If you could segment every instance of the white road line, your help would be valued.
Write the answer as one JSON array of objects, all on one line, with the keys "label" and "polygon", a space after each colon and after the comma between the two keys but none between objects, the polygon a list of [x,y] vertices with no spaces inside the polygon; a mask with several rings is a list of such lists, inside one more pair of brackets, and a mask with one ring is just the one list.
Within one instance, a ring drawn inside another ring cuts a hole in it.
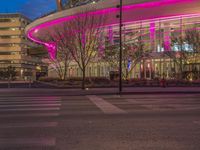
[{"label": "white road line", "polygon": [[56,142],[56,139],[52,137],[46,137],[42,138],[39,137],[35,138],[0,138],[0,147],[3,148],[17,147],[22,146],[22,147],[29,146],[55,146]]},{"label": "white road line", "polygon": [[49,107],[52,106],[50,107],[54,106],[57,107],[62,105],[60,104],[20,104],[6,105],[1,105],[0,103],[0,108],[8,108],[15,107],[13,108],[22,107],[46,107],[44,106]]},{"label": "white road line", "polygon": [[167,101],[167,103],[163,103],[162,101],[158,102],[160,101],[144,101],[132,99],[126,99],[126,101],[132,104],[139,105],[143,107],[145,107],[149,109],[156,110],[172,109],[175,110],[189,110],[200,109],[200,106],[199,105],[183,104],[179,103],[181,104],[178,104],[173,101],[172,102],[171,104],[170,101]]},{"label": "white road line", "polygon": [[21,123],[6,123],[0,124],[0,129],[15,128],[19,128],[34,127],[55,127],[59,124],[56,122],[30,122],[26,123],[25,122]]},{"label": "white road line", "polygon": [[59,113],[28,113],[24,114],[3,114],[1,115],[0,113],[0,118],[7,118],[22,117],[56,117],[60,115]]},{"label": "white road line", "polygon": [[11,97],[13,98],[9,97],[11,98],[6,97],[4,98],[0,98],[0,102],[3,101],[19,101],[17,100],[21,101],[19,100],[33,101],[42,101],[40,100],[47,101],[58,101],[61,99],[59,98],[46,98],[38,97],[40,98],[34,97]]},{"label": "white road line", "polygon": [[[154,103],[146,101],[146,103],[143,101],[132,99],[126,99],[126,101],[134,105],[135,103],[135,105],[139,105],[145,108],[153,110],[157,110],[170,109],[174,109],[174,107],[170,105],[168,105],[152,102]],[[166,108],[160,108],[164,106]]]},{"label": "white road line", "polygon": [[126,101],[132,104],[140,104],[142,103],[138,100],[132,99],[125,99]]},{"label": "white road line", "polygon": [[195,120],[197,121],[193,121],[194,124],[200,125],[200,120]]},{"label": "white road line", "polygon": [[9,108],[3,109],[5,108],[2,109],[1,107],[0,112],[13,111],[40,111],[55,110],[60,110],[60,107],[45,107],[43,108],[15,108],[11,109],[13,108]]},{"label": "white road line", "polygon": [[174,109],[181,110],[193,110],[200,109],[200,106],[198,105],[192,104],[194,105],[188,104],[172,104],[174,105],[170,105],[176,108]]},{"label": "white road line", "polygon": [[52,100],[38,99],[40,100],[36,99],[31,99],[33,100],[28,99],[20,98],[22,99],[17,99],[13,100],[9,99],[0,100],[0,102],[41,102],[39,101],[44,102],[61,102],[61,100]]},{"label": "white road line", "polygon": [[44,97],[40,96],[42,97],[36,96],[29,96],[31,97],[24,96],[14,97],[16,96],[10,97],[5,97],[7,96],[3,97],[0,97],[0,99],[5,99],[3,98],[12,99],[18,99],[22,98],[31,99],[52,99],[53,100],[61,98],[59,97]]},{"label": "white road line", "polygon": [[62,102],[60,101],[30,101],[22,100],[24,101],[20,100],[22,101],[2,101],[1,100],[0,105],[5,105],[6,104],[10,105],[15,104],[57,104]]},{"label": "white road line", "polygon": [[108,114],[114,114],[125,113],[127,112],[115,106],[101,98],[96,96],[97,95],[90,95],[92,96],[87,96],[91,102],[92,102],[105,113]]}]

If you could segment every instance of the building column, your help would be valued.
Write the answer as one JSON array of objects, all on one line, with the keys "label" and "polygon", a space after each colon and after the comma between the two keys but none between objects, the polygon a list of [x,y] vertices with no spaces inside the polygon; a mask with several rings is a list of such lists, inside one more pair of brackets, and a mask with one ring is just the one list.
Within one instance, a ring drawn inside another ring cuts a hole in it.
[{"label": "building column", "polygon": [[108,44],[113,45],[114,44],[113,33],[113,27],[111,26],[109,26],[107,30],[109,31],[107,31],[108,33],[109,42],[111,42]]},{"label": "building column", "polygon": [[152,52],[156,52],[156,45],[155,47],[156,41],[155,43],[156,39],[156,31],[155,22],[151,22],[150,25],[149,32],[150,30],[150,36],[151,50]]},{"label": "building column", "polygon": [[98,47],[98,54],[100,57],[104,55],[105,47],[105,36],[103,35],[104,36],[100,35],[99,34],[100,43]]},{"label": "building column", "polygon": [[171,38],[170,35],[171,37],[171,32],[170,23],[164,23],[164,51],[170,51],[171,49]]}]

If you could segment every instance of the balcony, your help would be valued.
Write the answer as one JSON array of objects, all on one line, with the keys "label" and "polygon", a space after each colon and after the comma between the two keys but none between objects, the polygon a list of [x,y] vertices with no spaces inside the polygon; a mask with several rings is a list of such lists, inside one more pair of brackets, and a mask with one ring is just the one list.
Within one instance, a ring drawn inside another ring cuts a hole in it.
[{"label": "balcony", "polygon": [[22,31],[18,30],[13,30],[15,31],[11,30],[4,30],[2,31],[1,29],[0,34],[0,36],[4,36],[17,35],[21,35],[22,33]]},{"label": "balcony", "polygon": [[24,41],[20,38],[15,38],[11,39],[13,38],[9,38],[7,39],[0,39],[0,43],[22,43]]},{"label": "balcony", "polygon": [[16,22],[0,22],[0,28],[9,27],[20,27],[21,25],[22,24],[18,21]]},{"label": "balcony", "polygon": [[0,47],[0,51],[8,51],[6,52],[11,51],[18,51],[16,52],[21,51],[21,47],[19,46],[12,46],[10,47]]},{"label": "balcony", "polygon": [[21,59],[21,55],[0,55],[0,60],[17,60]]}]

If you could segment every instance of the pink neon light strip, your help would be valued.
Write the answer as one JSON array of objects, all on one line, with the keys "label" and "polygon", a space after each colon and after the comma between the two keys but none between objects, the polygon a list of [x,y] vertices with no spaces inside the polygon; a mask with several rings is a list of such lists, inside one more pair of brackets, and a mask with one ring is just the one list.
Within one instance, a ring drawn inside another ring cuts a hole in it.
[{"label": "pink neon light strip", "polygon": [[[161,0],[159,1],[149,2],[140,4],[136,4],[125,6],[123,7],[123,11],[129,10],[130,9],[134,9],[147,8],[159,6],[159,7],[163,6],[170,5],[178,3],[188,3],[188,4],[192,2],[197,2],[197,0]],[[38,31],[42,28],[50,26],[61,23],[65,21],[68,21],[74,18],[76,16],[68,16],[64,18],[61,18],[51,21],[44,23],[33,28],[28,31],[28,38],[32,40],[37,43],[42,44],[48,47],[49,43],[44,42],[39,40],[35,37],[33,35],[34,32]],[[104,14],[113,12],[117,12],[120,11],[116,8],[106,8],[108,9],[99,10],[94,12],[90,12],[91,15]],[[161,17],[161,19],[165,18],[166,17]],[[52,46],[50,46],[50,49],[52,49]],[[78,14],[81,15],[85,15],[83,14]],[[49,52],[51,53],[50,50]],[[166,18],[168,18],[167,16]],[[52,55],[54,55],[53,53]]]}]

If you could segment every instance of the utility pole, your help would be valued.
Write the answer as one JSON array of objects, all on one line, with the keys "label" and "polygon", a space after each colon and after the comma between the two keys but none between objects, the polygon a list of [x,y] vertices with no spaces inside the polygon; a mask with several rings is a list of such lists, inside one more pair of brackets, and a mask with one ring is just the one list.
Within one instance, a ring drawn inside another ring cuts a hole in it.
[{"label": "utility pole", "polygon": [[62,4],[61,0],[56,0],[57,6],[57,10],[60,11],[62,10]]},{"label": "utility pole", "polygon": [[122,91],[122,25],[123,27],[122,20],[122,0],[120,0],[119,9],[120,13],[119,14],[119,39],[120,37],[119,41],[120,39],[119,45],[120,49],[119,50],[119,93],[123,92]]}]

